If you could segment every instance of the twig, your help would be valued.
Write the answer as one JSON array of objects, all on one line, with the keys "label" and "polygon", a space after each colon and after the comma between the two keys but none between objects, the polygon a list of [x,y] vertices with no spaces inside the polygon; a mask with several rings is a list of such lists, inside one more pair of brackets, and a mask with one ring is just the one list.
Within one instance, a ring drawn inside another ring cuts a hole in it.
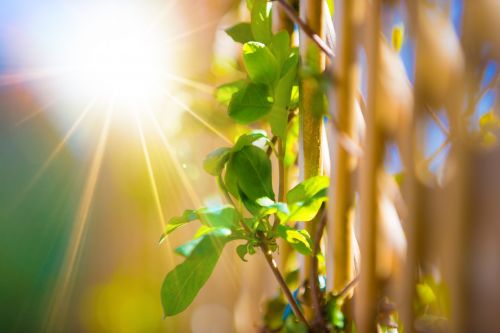
[{"label": "twig", "polygon": [[[260,232],[256,235],[261,239],[260,247],[265,257],[267,262],[273,273],[285,296],[289,303],[296,317],[302,322],[309,328],[309,325],[295,300],[282,275],[278,268],[274,259],[271,252],[268,247],[263,234]],[[227,201],[234,206],[237,212],[240,223],[247,233],[251,234],[252,232],[248,226],[243,222],[243,218],[241,213],[237,210],[231,197],[220,175],[217,179],[218,184],[225,196]]]},{"label": "twig", "polygon": [[277,2],[284,7],[285,12],[293,22],[294,22],[305,32],[308,37],[312,39],[323,52],[331,58],[333,58],[334,54],[332,50],[323,40],[316,32],[299,17],[291,5],[284,0],[271,0]]},{"label": "twig", "polygon": [[323,314],[321,310],[321,291],[318,284],[318,259],[317,257],[320,252],[320,244],[324,231],[327,222],[325,205],[323,204],[320,211],[317,216],[320,218],[313,241],[313,250],[312,257],[313,255],[311,270],[310,283],[311,287],[312,303],[315,314],[315,324],[319,325],[324,328],[324,321]]},{"label": "twig", "polygon": [[280,271],[279,270],[270,250],[265,242],[261,242],[260,246],[268,264],[272,271],[286,298],[288,301],[296,317],[304,324],[310,329],[310,327],[307,321],[298,305],[286,283]]}]

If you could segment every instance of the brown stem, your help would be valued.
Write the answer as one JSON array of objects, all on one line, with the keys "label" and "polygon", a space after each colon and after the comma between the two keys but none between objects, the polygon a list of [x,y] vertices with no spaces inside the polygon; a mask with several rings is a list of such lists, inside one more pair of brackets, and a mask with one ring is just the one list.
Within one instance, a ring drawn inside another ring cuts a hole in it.
[{"label": "brown stem", "polygon": [[311,274],[310,279],[312,304],[314,309],[315,317],[314,324],[319,326],[322,331],[325,327],[325,323],[322,311],[321,312],[322,304],[322,296],[321,291],[318,284],[318,278],[319,274],[318,269],[318,259],[317,257],[320,252],[320,243],[323,235],[327,220],[326,215],[326,210],[324,204],[316,216],[320,218],[317,228],[316,233],[313,240],[313,254]]},{"label": "brown stem", "polygon": [[[284,0],[272,0],[276,1],[282,5],[284,9],[286,14],[290,17],[290,19],[294,22],[305,32],[308,37],[312,39],[323,52],[331,58],[333,58],[334,54],[330,48],[316,32],[305,22],[298,16],[293,7]],[[321,0],[314,0],[317,1],[321,3]]]},{"label": "brown stem", "polygon": [[260,246],[263,253],[268,264],[283,292],[293,311],[295,315],[302,323],[306,325],[309,329],[310,327],[306,319],[293,296],[280,271],[279,270],[270,250],[265,242],[261,242]]}]

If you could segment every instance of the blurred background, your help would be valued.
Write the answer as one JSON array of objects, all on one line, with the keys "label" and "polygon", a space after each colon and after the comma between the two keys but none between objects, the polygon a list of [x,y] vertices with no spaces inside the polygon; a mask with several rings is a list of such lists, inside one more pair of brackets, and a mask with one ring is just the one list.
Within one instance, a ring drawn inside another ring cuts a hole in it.
[{"label": "blurred background", "polygon": [[[188,226],[160,245],[158,241],[168,219],[181,213],[185,209],[222,201],[213,178],[203,171],[202,162],[207,153],[220,146],[228,145],[246,129],[233,124],[226,115],[225,107],[214,100],[214,87],[243,77],[238,64],[239,47],[222,30],[245,18],[244,3],[236,0],[43,0],[1,0],[0,5],[0,332],[192,332],[196,333],[255,332],[262,312],[263,301],[277,293],[277,287],[260,256],[253,256],[243,266],[232,248],[226,249],[212,277],[188,310],[176,317],[163,319],[159,289],[166,273],[181,260],[171,250],[188,240],[196,226]],[[446,138],[436,122],[429,121],[426,130],[425,155],[433,161],[428,169],[438,176],[448,153]],[[455,31],[461,35],[462,0],[433,1],[446,9]],[[476,122],[495,105],[498,89],[487,88],[473,111]],[[413,82],[414,52],[412,41],[403,43],[400,56],[409,78]],[[389,39],[393,26],[404,23],[404,14],[384,8],[384,33]],[[397,148],[390,145],[386,167],[390,174],[397,174],[401,169]],[[497,61],[489,60],[480,79],[481,87],[486,87],[498,73]],[[438,116],[445,122],[444,110],[437,110]],[[363,82],[361,94],[366,95],[366,86]],[[366,61],[361,53],[362,68]]]},{"label": "blurred background", "polygon": [[[179,260],[170,249],[187,240],[194,230],[188,227],[162,245],[158,243],[164,223],[187,208],[197,208],[202,202],[220,202],[214,180],[202,171],[202,161],[207,153],[233,139],[242,130],[230,125],[224,109],[213,101],[213,87],[222,82],[238,78],[234,57],[238,50],[221,29],[236,22],[239,3],[230,0],[196,1],[88,0],[68,1],[1,0],[0,9],[0,332],[233,332],[238,322],[252,331],[259,320],[259,308],[240,306],[242,299],[255,299],[254,304],[276,290],[275,284],[248,286],[242,293],[241,284],[252,277],[241,269],[261,276],[261,258],[255,258],[243,269],[234,258],[234,251],[226,251],[214,275],[189,310],[177,317],[164,320],[160,300],[160,286],[165,275]],[[237,311],[242,320],[235,321]]]}]

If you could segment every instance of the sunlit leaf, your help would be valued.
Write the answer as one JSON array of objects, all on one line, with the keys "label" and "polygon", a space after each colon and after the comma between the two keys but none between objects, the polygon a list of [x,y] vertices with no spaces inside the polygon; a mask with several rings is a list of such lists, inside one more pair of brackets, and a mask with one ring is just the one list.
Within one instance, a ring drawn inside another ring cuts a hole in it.
[{"label": "sunlit leaf", "polygon": [[290,215],[289,220],[294,221],[310,221],[315,217],[320,208],[322,203],[327,200],[327,191],[329,184],[329,178],[325,176],[317,176],[308,179],[296,186],[287,193],[287,200],[290,211]]},{"label": "sunlit leaf", "polygon": [[270,49],[263,44],[258,42],[249,42],[243,45],[243,59],[245,67],[250,78],[254,83],[272,85],[277,80],[279,73],[279,65],[277,60]]},{"label": "sunlit leaf", "polygon": [[272,37],[269,46],[269,48],[274,55],[280,67],[283,65],[289,56],[290,52],[290,36],[286,30],[282,30]]},{"label": "sunlit leaf", "polygon": [[168,221],[166,228],[160,239],[160,243],[166,238],[168,234],[169,234],[178,228],[184,225],[197,219],[198,217],[195,210],[186,210],[181,216],[172,218]]},{"label": "sunlit leaf", "polygon": [[268,6],[267,0],[252,0],[251,9],[251,29],[255,40],[263,43],[267,43],[270,41],[272,34],[271,20],[270,13],[270,6]]},{"label": "sunlit leaf", "polygon": [[226,206],[221,206],[202,208],[197,211],[199,218],[202,223],[211,227],[220,228],[226,228],[233,229],[238,227],[239,217],[237,212],[235,208],[229,205],[224,205]]},{"label": "sunlit leaf", "polygon": [[235,144],[232,149],[232,152],[236,152],[240,151],[243,147],[251,145],[255,142],[259,140],[263,140],[269,142],[269,139],[264,131],[258,130],[256,130],[249,133],[244,134],[240,136]]},{"label": "sunlit leaf", "polygon": [[237,92],[244,88],[249,83],[245,80],[240,80],[228,83],[227,83],[218,87],[215,92],[215,96],[218,101],[226,105],[228,105],[231,100],[232,96]]},{"label": "sunlit leaf", "polygon": [[289,226],[285,225],[279,225],[277,231],[278,231],[278,235],[282,238],[288,243],[296,250],[300,253],[306,255],[312,255],[312,241],[309,234],[306,230],[298,230]]},{"label": "sunlit leaf", "polygon": [[176,266],[172,271],[168,273],[163,283],[161,291],[161,299],[165,316],[173,316],[185,310],[192,302],[198,293],[210,276],[219,258],[223,247],[229,239],[227,235],[217,235],[213,234],[204,236],[195,244],[191,250],[186,249],[182,250],[189,255],[184,262]]}]

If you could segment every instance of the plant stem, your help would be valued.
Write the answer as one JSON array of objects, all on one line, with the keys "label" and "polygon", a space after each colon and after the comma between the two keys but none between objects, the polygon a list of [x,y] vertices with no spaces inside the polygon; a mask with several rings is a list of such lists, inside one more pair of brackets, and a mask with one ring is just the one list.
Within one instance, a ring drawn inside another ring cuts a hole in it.
[{"label": "plant stem", "polygon": [[[334,188],[333,199],[333,239],[333,292],[340,292],[354,277],[354,254],[353,250],[354,240],[354,193],[352,182],[357,162],[356,157],[346,149],[339,139],[336,149],[334,176],[331,180]],[[342,29],[340,33],[339,50],[339,75],[340,81],[338,85],[339,92],[337,101],[338,119],[338,132],[344,134],[349,141],[355,142],[353,138],[356,131],[355,112],[357,93],[359,82],[359,68],[357,60],[357,40],[355,36],[355,32],[361,22],[356,22],[356,8],[358,1],[352,0],[342,1]]]},{"label": "plant stem", "polygon": [[[272,0],[279,2],[284,9],[286,14],[290,17],[290,19],[298,25],[301,29],[323,52],[331,58],[335,55],[330,48],[324,41],[322,37],[322,33],[320,32],[317,33],[316,31],[322,31],[323,27],[317,29],[300,18],[295,11],[292,6],[285,1],[287,0]],[[322,7],[323,1],[318,0],[314,0],[316,6]]]},{"label": "plant stem", "polygon": [[315,319],[314,324],[318,326],[322,332],[325,328],[325,323],[322,311],[322,296],[320,288],[318,284],[318,278],[319,274],[318,269],[318,257],[317,257],[320,252],[320,245],[323,235],[327,220],[326,215],[325,205],[323,204],[320,210],[317,215],[319,218],[319,223],[313,241],[313,258],[311,274],[310,278],[311,284],[311,288],[312,302],[313,308],[315,315]]},{"label": "plant stem", "polygon": [[263,253],[267,262],[273,273],[285,296],[291,307],[296,317],[309,328],[310,327],[307,321],[298,305],[279,270],[270,250],[265,242],[261,242],[260,246]]},{"label": "plant stem", "polygon": [[[301,61],[302,66],[310,71],[312,75],[300,79],[300,93],[301,99],[299,113],[300,136],[299,143],[299,162],[302,179],[307,179],[322,174],[322,153],[323,119],[324,110],[322,101],[323,95],[318,81],[314,76],[319,75],[324,71],[325,63],[325,57],[316,43],[304,36],[307,32],[302,30],[300,38],[301,43],[300,47]],[[323,12],[323,1],[313,0],[301,0],[300,5],[301,17],[309,27],[318,33],[319,38],[323,35],[323,21],[324,17]],[[307,280],[310,277],[312,268],[312,256],[306,256],[304,261],[303,272],[303,278]],[[306,228],[310,235],[314,235],[317,227],[317,221],[311,221],[306,224]]]},{"label": "plant stem", "polygon": [[[288,301],[296,317],[302,322],[309,328],[309,325],[298,305],[293,296],[281,273],[278,268],[270,250],[266,242],[265,236],[260,232],[256,234],[261,239],[260,247],[266,259],[266,261],[271,269],[286,298]],[[221,176],[218,176],[217,179],[218,184],[225,196],[227,201],[235,207],[234,202],[229,194]],[[236,209],[239,216],[240,223],[247,233],[251,234],[252,232],[248,227],[243,221],[243,217],[240,211]]]}]

